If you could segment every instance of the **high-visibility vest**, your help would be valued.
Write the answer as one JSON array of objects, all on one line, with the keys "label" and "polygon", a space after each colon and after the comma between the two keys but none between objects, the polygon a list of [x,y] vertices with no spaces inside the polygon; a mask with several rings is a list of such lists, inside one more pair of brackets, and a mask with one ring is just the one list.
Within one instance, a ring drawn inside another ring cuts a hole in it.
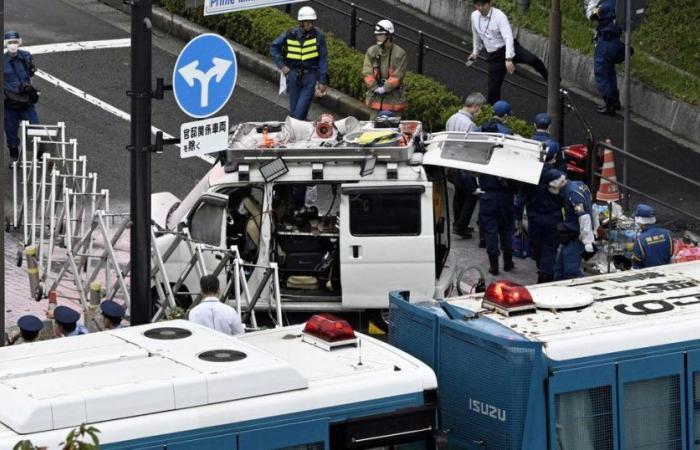
[{"label": "high-visibility vest", "polygon": [[294,60],[303,61],[319,57],[319,50],[316,36],[314,38],[305,40],[301,42],[295,39],[288,38],[286,41],[287,51],[286,58],[289,60]]}]

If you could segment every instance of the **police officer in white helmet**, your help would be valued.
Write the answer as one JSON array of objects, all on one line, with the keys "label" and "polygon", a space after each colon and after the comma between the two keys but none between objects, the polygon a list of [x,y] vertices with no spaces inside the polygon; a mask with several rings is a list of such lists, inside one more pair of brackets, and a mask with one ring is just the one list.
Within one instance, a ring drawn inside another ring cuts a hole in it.
[{"label": "police officer in white helmet", "polygon": [[321,94],[325,93],[328,83],[328,59],[326,42],[324,34],[314,26],[318,16],[312,7],[305,6],[299,9],[297,16],[299,27],[288,30],[279,35],[272,43],[270,47],[270,53],[275,63],[287,78],[287,88],[289,96],[290,116],[305,121],[315,92],[317,82]]}]

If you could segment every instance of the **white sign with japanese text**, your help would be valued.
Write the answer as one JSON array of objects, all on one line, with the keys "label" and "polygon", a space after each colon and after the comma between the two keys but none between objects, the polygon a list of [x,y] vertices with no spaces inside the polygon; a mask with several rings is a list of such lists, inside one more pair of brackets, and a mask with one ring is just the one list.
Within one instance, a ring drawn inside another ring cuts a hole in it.
[{"label": "white sign with japanese text", "polygon": [[226,150],[228,147],[228,138],[229,120],[228,116],[220,116],[182,124],[180,133],[181,143],[181,148],[180,155],[183,159]]},{"label": "white sign with japanese text", "polygon": [[288,4],[300,2],[308,0],[204,0],[204,15],[212,15],[244,10]]}]

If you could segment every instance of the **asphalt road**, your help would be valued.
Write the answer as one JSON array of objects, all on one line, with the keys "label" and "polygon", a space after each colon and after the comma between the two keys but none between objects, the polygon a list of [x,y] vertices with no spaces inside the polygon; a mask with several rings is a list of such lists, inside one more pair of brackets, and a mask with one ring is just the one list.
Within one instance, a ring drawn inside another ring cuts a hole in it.
[{"label": "asphalt road", "polygon": [[[77,139],[79,153],[87,156],[88,171],[97,172],[99,187],[110,189],[113,210],[127,211],[129,199],[129,155],[125,148],[130,138],[130,123],[78,97],[35,76],[34,83],[43,92],[37,108],[42,123],[66,122],[68,137]],[[5,5],[5,29],[16,29],[21,33],[24,46],[85,41],[129,38],[130,17],[94,0],[6,0]],[[39,54],[35,56],[35,63],[39,69],[125,112],[130,112],[130,102],[125,93],[130,87],[130,48],[120,48]],[[230,101],[220,113],[229,115],[230,123],[255,120],[283,120],[287,114],[287,97],[277,97],[277,85],[266,81],[248,72],[240,71],[236,87]],[[180,160],[178,148],[171,146],[162,154],[152,156],[152,191],[169,191],[182,198],[208,169],[209,164],[198,158]],[[163,77],[169,82],[178,53],[186,43],[155,30],[153,54],[153,77]],[[165,100],[153,100],[152,124],[172,135],[178,135],[180,124],[192,120],[179,110],[172,93],[166,92]],[[10,177],[3,176],[7,191],[5,205],[9,214]],[[317,115],[320,111],[316,106],[311,113]],[[9,175],[8,169],[2,168]]]},{"label": "asphalt road", "polygon": [[[461,45],[468,52],[459,52],[428,38],[425,43],[433,49],[450,55],[463,62],[471,50],[471,41],[464,35],[449,27],[407,12],[408,7],[403,5],[397,6],[396,0],[352,0],[355,4],[381,14],[381,17],[358,11],[358,16],[363,22],[357,28],[357,48],[363,51],[375,40],[370,25],[382,18],[388,18],[429,34],[456,45]],[[694,150],[636,122],[632,122],[630,148],[633,153],[699,182],[700,154],[696,152],[700,142]],[[628,181],[632,187],[659,197],[675,206],[700,216],[700,190],[686,183],[678,181],[631,160],[628,164]],[[473,91],[486,92],[487,82],[486,74],[444,57],[433,51],[428,51],[424,60],[424,73],[447,85],[451,90],[461,96]],[[523,71],[521,65],[518,74],[506,78],[528,89],[504,83],[502,96],[512,103],[516,115],[525,118],[533,118],[538,113],[546,110],[546,86],[536,73]],[[623,119],[620,115],[613,118],[596,114],[595,107],[598,99],[593,96],[583,96],[572,93],[573,100],[589,123],[597,140],[610,138],[615,146],[622,147]],[[316,0],[310,4],[318,10],[320,27],[349,42],[350,32],[349,18],[323,5]],[[409,68],[415,71],[417,62],[417,33],[397,25],[398,42],[409,54]],[[564,144],[585,143],[585,131],[572,112],[566,115]],[[673,227],[679,229],[687,227],[697,229],[700,225],[696,222],[670,210],[657,207],[660,219],[673,222]],[[322,0],[323,4],[348,12],[349,6],[337,0]],[[621,180],[622,156],[616,155],[617,179]],[[487,65],[483,60],[474,65],[486,71]],[[630,200],[632,205],[641,200],[639,196],[633,195]],[[294,15],[302,4],[297,4],[291,9]]]}]

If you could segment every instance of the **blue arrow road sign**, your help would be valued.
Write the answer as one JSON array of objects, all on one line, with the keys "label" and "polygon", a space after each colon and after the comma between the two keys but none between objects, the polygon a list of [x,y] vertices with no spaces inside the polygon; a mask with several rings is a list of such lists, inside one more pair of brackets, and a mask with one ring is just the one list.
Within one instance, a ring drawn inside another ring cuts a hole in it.
[{"label": "blue arrow road sign", "polygon": [[183,49],[179,55],[173,71],[173,89],[177,103],[184,112],[193,118],[204,118],[215,114],[228,102],[235,86],[237,75],[237,64],[234,51],[229,42],[221,36],[214,34],[203,34],[190,41]]}]

